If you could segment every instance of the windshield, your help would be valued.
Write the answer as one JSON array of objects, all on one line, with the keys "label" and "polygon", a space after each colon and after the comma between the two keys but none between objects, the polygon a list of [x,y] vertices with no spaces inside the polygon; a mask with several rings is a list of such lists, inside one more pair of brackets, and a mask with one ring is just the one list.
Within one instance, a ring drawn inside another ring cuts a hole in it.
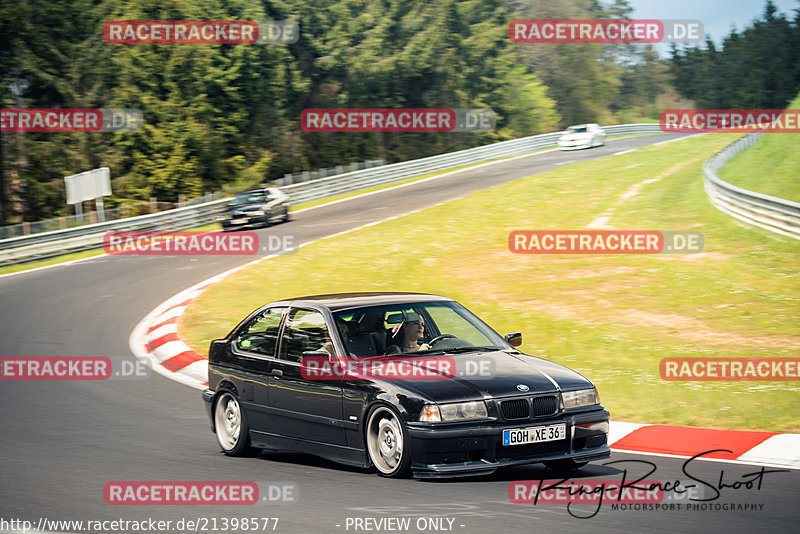
[{"label": "windshield", "polygon": [[456,302],[429,302],[356,308],[334,314],[340,337],[350,356],[365,357],[385,355],[416,353],[428,353],[440,351],[467,352],[472,348],[481,347],[504,349],[510,348],[501,337],[465,308]]},{"label": "windshield", "polygon": [[245,192],[237,194],[234,197],[228,204],[230,206],[240,206],[250,204],[261,203],[266,201],[266,194],[262,191],[253,191],[249,192]]},{"label": "windshield", "polygon": [[572,126],[567,129],[568,134],[569,133],[583,133],[587,132],[587,127],[585,126]]}]

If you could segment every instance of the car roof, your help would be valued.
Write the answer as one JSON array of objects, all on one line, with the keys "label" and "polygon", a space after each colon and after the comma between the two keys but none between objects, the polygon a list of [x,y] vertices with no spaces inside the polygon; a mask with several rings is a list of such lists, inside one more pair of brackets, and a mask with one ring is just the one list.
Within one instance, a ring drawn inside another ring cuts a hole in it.
[{"label": "car roof", "polygon": [[426,302],[435,301],[452,301],[452,299],[438,295],[408,292],[354,292],[348,293],[324,294],[299,297],[277,301],[269,305],[288,304],[294,306],[310,305],[323,306],[332,311],[368,306]]}]

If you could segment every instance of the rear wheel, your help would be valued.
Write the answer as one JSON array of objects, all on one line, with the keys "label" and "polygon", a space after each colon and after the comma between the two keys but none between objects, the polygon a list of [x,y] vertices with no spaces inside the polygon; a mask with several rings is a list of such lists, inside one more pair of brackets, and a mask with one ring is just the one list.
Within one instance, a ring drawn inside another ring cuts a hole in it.
[{"label": "rear wheel", "polygon": [[219,445],[225,454],[231,456],[241,456],[250,451],[249,429],[244,412],[235,396],[229,392],[224,392],[216,399],[214,413],[215,431]]},{"label": "rear wheel", "polygon": [[395,411],[385,406],[380,406],[373,411],[368,419],[366,431],[366,443],[370,461],[376,468],[381,476],[392,477],[402,477],[408,474],[411,458],[405,426]]}]

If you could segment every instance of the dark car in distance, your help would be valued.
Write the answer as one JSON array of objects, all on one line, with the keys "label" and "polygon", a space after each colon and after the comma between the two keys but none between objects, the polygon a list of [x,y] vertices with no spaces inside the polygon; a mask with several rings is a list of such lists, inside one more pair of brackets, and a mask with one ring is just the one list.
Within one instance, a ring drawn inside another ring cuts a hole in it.
[{"label": "dark car in distance", "polygon": [[348,293],[304,297],[274,302],[255,310],[224,338],[212,341],[209,353],[208,387],[202,395],[222,452],[231,456],[243,455],[250,448],[308,453],[361,468],[375,467],[382,476],[400,476],[410,473],[419,478],[466,476],[493,473],[497,468],[540,462],[561,473],[610,456],[607,440],[609,412],[605,410],[591,381],[564,366],[520,352],[521,333],[502,336],[460,304],[443,296],[413,293]]},{"label": "dark car in distance", "polygon": [[289,196],[277,187],[270,187],[252,190],[236,194],[228,203],[225,212],[217,218],[222,226],[223,231],[227,231],[256,226],[267,226],[277,220],[285,221],[289,220]]}]

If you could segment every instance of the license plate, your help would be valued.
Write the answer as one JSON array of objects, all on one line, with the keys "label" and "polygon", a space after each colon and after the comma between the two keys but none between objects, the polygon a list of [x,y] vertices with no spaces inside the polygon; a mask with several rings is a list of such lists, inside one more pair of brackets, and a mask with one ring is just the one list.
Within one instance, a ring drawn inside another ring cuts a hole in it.
[{"label": "license plate", "polygon": [[566,423],[552,425],[513,429],[503,429],[503,445],[506,446],[520,445],[560,440],[566,438]]}]

